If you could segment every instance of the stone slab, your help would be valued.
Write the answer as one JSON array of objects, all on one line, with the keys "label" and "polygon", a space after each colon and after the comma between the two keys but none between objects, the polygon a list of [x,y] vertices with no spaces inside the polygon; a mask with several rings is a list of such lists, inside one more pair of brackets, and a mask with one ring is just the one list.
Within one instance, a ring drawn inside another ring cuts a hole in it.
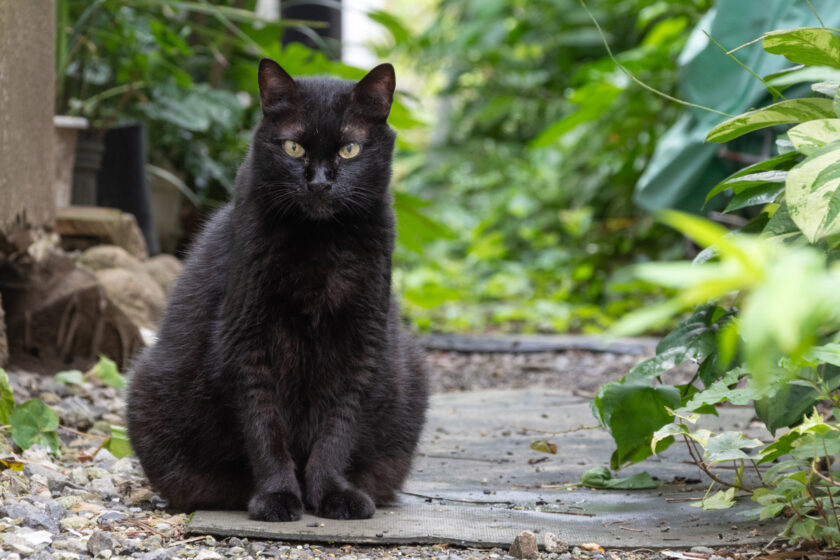
[{"label": "stone slab", "polygon": [[[268,538],[287,541],[368,544],[448,543],[479,547],[506,546],[525,528],[540,535],[550,531],[573,546],[592,541],[607,547],[640,547],[657,548],[766,542],[781,530],[780,523],[747,521],[744,514],[756,505],[746,499],[730,510],[707,512],[692,506],[691,501],[703,496],[708,484],[695,466],[686,463],[689,455],[676,445],[659,456],[618,474],[624,476],[645,470],[661,482],[659,489],[648,491],[606,491],[561,487],[578,481],[582,473],[596,465],[607,465],[613,449],[609,435],[597,429],[576,429],[594,424],[587,400],[559,390],[522,389],[435,394],[413,471],[398,504],[379,509],[373,519],[353,521],[328,520],[306,515],[300,521],[288,523],[251,522],[244,512],[196,511],[188,526],[188,532]],[[705,427],[714,430],[748,428],[751,413],[736,408],[722,408],[720,418],[705,419]],[[530,442],[543,437],[559,446],[556,456],[530,450]],[[769,437],[765,431],[746,429],[752,437]]]},{"label": "stone slab", "polygon": [[638,355],[653,355],[658,338],[625,338],[609,340],[602,337],[581,335],[518,335],[476,336],[452,334],[433,334],[420,337],[421,344],[428,349],[472,353],[517,353],[560,352],[574,350],[593,352]]}]

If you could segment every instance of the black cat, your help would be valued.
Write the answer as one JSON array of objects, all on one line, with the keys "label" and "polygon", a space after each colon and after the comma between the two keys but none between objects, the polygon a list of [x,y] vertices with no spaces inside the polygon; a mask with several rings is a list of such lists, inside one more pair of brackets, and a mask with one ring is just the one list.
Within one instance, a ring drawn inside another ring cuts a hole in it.
[{"label": "black cat", "polygon": [[246,507],[254,520],[298,520],[304,507],[328,518],[368,518],[376,506],[392,500],[407,474],[424,420],[428,387],[419,352],[399,327],[399,310],[391,294],[391,262],[395,233],[389,186],[395,133],[387,125],[395,84],[393,67],[380,64],[357,83],[325,79],[292,79],[275,61],[263,59],[258,70],[263,117],[237,178],[235,198],[213,217],[193,247],[172,297],[156,343],[138,358],[128,396],[128,429],[134,449],[154,487],[178,509]]}]

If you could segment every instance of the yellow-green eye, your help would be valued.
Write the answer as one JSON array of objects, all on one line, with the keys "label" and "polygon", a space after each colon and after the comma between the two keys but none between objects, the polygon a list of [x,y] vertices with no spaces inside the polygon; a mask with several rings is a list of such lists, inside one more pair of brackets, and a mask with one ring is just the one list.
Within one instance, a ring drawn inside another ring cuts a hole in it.
[{"label": "yellow-green eye", "polygon": [[305,154],[305,150],[299,144],[295,142],[290,140],[286,140],[283,144],[284,149],[287,154],[293,157],[297,158],[301,157]]},{"label": "yellow-green eye", "polygon": [[348,159],[353,158],[359,154],[361,148],[359,144],[355,142],[349,142],[341,147],[339,151],[340,158]]}]

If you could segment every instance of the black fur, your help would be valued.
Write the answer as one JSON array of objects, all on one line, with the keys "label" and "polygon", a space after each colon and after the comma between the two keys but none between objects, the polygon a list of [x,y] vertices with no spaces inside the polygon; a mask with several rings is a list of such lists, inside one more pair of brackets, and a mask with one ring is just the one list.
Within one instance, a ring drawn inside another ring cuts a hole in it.
[{"label": "black fur", "polygon": [[[247,507],[252,518],[281,521],[298,519],[304,507],[323,517],[364,519],[395,496],[407,474],[424,420],[427,398],[426,376],[419,355],[408,336],[399,330],[399,310],[391,295],[391,261],[395,232],[389,185],[395,135],[386,122],[394,90],[393,68],[386,64],[373,69],[360,83],[323,79],[292,80],[273,60],[261,61],[259,78],[264,116],[237,177],[235,198],[214,216],[190,252],[160,330],[158,343],[143,353],[137,361],[128,396],[128,424],[132,444],[152,485],[178,509]],[[337,151],[352,140],[362,146],[358,157],[341,159]],[[292,139],[307,151],[298,159],[285,153],[283,142]]]}]

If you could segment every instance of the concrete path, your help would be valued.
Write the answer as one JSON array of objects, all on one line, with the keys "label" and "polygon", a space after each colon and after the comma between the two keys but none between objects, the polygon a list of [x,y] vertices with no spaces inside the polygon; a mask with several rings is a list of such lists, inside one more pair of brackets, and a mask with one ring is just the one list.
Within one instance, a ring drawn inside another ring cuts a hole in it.
[{"label": "concrete path", "polygon": [[[611,437],[600,430],[586,429],[560,435],[542,434],[534,430],[557,432],[595,424],[587,400],[561,391],[522,389],[439,394],[434,397],[414,470],[398,505],[380,509],[372,520],[338,521],[307,516],[295,523],[271,523],[250,521],[244,512],[196,512],[188,526],[190,533],[269,538],[288,541],[351,543],[449,543],[474,546],[506,546],[525,528],[540,534],[551,532],[572,545],[595,541],[605,547],[674,547],[707,546],[768,541],[782,529],[779,523],[746,521],[744,513],[757,505],[745,498],[731,510],[705,511],[691,506],[691,498],[701,498],[708,485],[681,446],[675,445],[658,457],[618,473],[621,477],[645,470],[660,482],[659,489],[646,491],[605,491],[582,488],[560,489],[556,487],[577,482],[585,471],[596,465],[608,465],[612,447]],[[722,409],[721,416],[704,426],[712,430],[743,429],[750,416],[748,410]],[[530,450],[530,442],[544,438],[558,445],[558,454],[550,455]]]}]

